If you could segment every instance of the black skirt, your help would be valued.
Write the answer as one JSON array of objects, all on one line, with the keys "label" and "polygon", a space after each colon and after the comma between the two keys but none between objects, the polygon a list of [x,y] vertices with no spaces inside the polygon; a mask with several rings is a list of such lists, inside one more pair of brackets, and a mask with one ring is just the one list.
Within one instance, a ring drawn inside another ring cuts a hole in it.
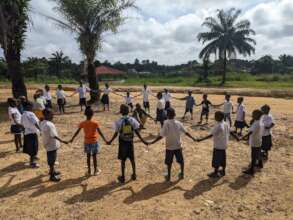
[{"label": "black skirt", "polygon": [[87,102],[86,99],[87,98],[80,98],[79,105],[82,106],[86,106],[87,103],[85,102]]},{"label": "black skirt", "polygon": [[214,149],[213,151],[212,166],[213,168],[226,167],[226,150]]},{"label": "black skirt", "polygon": [[12,134],[22,134],[23,131],[23,127],[20,125],[11,125],[11,126],[10,130]]},{"label": "black skirt", "polygon": [[52,109],[52,101],[50,100],[46,100],[46,105],[44,106],[48,109]]},{"label": "black skirt", "polygon": [[271,150],[271,148],[273,145],[272,140],[272,136],[270,135],[266,136],[263,136],[262,139],[262,144],[261,149],[267,151]]},{"label": "black skirt", "polygon": [[65,105],[66,104],[66,100],[62,98],[61,98],[57,100],[57,104],[60,106]]},{"label": "black skirt", "polygon": [[23,152],[31,156],[32,157],[37,155],[38,151],[38,138],[37,134],[27,134],[29,135],[24,135],[24,141]]},{"label": "black skirt", "polygon": [[166,111],[164,110],[157,109],[156,120],[156,121],[160,122],[164,122],[166,119]]},{"label": "black skirt", "polygon": [[102,104],[105,105],[109,105],[109,95],[105,94],[104,93],[101,99]]}]

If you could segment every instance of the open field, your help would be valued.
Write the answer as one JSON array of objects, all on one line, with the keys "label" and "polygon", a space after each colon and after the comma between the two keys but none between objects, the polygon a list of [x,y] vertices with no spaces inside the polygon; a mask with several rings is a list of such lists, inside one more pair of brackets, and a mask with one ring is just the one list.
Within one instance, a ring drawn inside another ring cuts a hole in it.
[{"label": "open field", "polygon": [[[87,178],[84,175],[86,170],[85,157],[83,150],[83,135],[79,136],[73,144],[67,146],[63,144],[59,152],[59,164],[58,168],[62,173],[62,181],[58,183],[52,183],[48,181],[47,171],[46,154],[41,144],[39,154],[41,167],[37,169],[29,169],[26,164],[28,160],[26,155],[20,153],[16,154],[12,140],[12,136],[8,133],[10,125],[7,119],[5,106],[1,104],[0,121],[0,219],[131,219],[251,219],[293,219],[293,101],[288,99],[265,97],[245,97],[245,103],[250,117],[250,112],[264,104],[270,104],[277,125],[274,130],[274,146],[269,160],[265,165],[264,169],[253,178],[242,175],[242,170],[249,164],[250,150],[246,143],[231,141],[228,151],[228,158],[227,175],[219,180],[208,179],[206,174],[211,171],[212,140],[196,144],[184,137],[183,141],[185,161],[185,180],[177,181],[178,164],[174,164],[172,182],[165,184],[163,176],[165,171],[164,160],[164,141],[151,146],[149,151],[136,139],[135,144],[138,178],[135,182],[128,181],[125,185],[119,184],[115,179],[120,173],[120,164],[117,159],[117,141],[111,146],[107,146],[102,142],[102,150],[99,156],[99,165],[103,172],[99,176]],[[78,97],[68,98],[67,114],[62,116],[56,115],[54,120],[61,136],[65,139],[70,139],[80,121],[84,119],[77,105]],[[111,112],[97,112],[95,116],[108,139],[112,136],[113,122],[120,117],[116,113],[122,101],[120,96],[111,95],[112,108]],[[200,108],[196,107],[195,122],[187,120],[183,123],[189,131],[197,137],[205,135],[213,124],[212,119],[207,126],[197,126]],[[159,126],[149,120],[142,135],[150,141],[159,131]],[[185,102],[173,100],[172,104],[177,111],[178,118],[183,114]],[[10,90],[1,88],[0,93],[0,102],[2,103],[11,95]],[[223,95],[210,95],[209,99],[216,104],[223,103]],[[151,98],[152,116],[155,111],[155,99]],[[130,179],[130,164],[127,162],[127,179]],[[183,93],[175,93],[175,97],[184,97]],[[195,97],[198,102],[202,99],[197,93]],[[141,96],[134,101],[141,102]],[[236,95],[231,99],[236,102]],[[217,109],[212,109],[211,119],[213,112]]]}]

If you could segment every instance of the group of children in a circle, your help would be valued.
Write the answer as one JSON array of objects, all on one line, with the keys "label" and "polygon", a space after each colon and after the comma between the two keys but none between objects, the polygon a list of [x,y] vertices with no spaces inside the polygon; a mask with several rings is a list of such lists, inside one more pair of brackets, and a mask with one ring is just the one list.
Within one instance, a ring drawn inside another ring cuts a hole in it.
[{"label": "group of children in a circle", "polygon": [[[191,90],[185,98],[176,98],[171,96],[170,92],[166,89],[162,92],[158,92],[156,96],[157,97],[156,116],[155,121],[160,123],[161,130],[158,136],[152,142],[146,142],[139,132],[145,128],[145,122],[148,117],[152,118],[150,114],[150,106],[149,97],[152,93],[148,86],[144,85],[141,95],[143,96],[143,109],[140,104],[136,104],[134,111],[133,100],[136,96],[131,96],[129,91],[124,97],[125,103],[120,106],[120,112],[122,116],[114,125],[114,134],[110,141],[106,139],[98,122],[93,119],[94,112],[91,106],[87,106],[86,93],[91,91],[81,83],[72,96],[79,93],[81,110],[86,106],[84,114],[85,114],[86,120],[80,123],[71,140],[65,141],[60,138],[53,122],[52,99],[49,86],[45,85],[45,90],[38,90],[34,96],[34,102],[30,102],[24,97],[20,97],[19,101],[12,98],[7,99],[9,106],[8,111],[11,122],[11,132],[15,137],[16,150],[19,151],[22,146],[24,152],[30,156],[30,165],[38,168],[37,157],[39,145],[38,138],[38,133],[41,133],[43,144],[47,152],[47,161],[49,166],[50,180],[55,181],[60,181],[60,172],[55,170],[55,164],[57,157],[57,152],[60,147],[60,142],[67,144],[72,143],[82,129],[84,132],[84,150],[87,155],[88,175],[92,175],[91,168],[91,156],[93,159],[94,170],[93,174],[97,175],[100,171],[97,166],[97,155],[100,151],[99,134],[108,146],[119,136],[118,158],[121,162],[121,175],[117,178],[121,183],[125,182],[125,163],[128,158],[132,166],[132,180],[136,180],[136,166],[134,154],[134,144],[133,140],[135,135],[146,145],[151,145],[164,138],[166,139],[166,146],[165,161],[168,173],[165,180],[170,181],[173,158],[175,157],[181,168],[179,175],[180,180],[184,178],[184,159],[182,149],[181,135],[185,134],[194,141],[199,142],[213,137],[214,148],[212,159],[212,166],[215,170],[208,176],[216,178],[226,175],[226,151],[229,141],[230,134],[238,140],[244,139],[249,139],[249,144],[251,148],[251,161],[249,169],[243,171],[247,174],[254,175],[255,169],[263,167],[263,160],[268,160],[268,153],[272,146],[272,129],[275,124],[268,105],[264,105],[259,109],[253,110],[251,124],[246,123],[245,114],[244,98],[239,96],[236,112],[235,131],[231,131],[232,122],[231,115],[233,113],[233,105],[230,99],[230,95],[226,95],[224,103],[218,105],[214,105],[208,100],[208,96],[204,93],[202,102],[197,106]],[[216,111],[215,116],[215,123],[208,136],[201,138],[195,138],[186,130],[181,122],[175,119],[176,112],[171,103],[172,98],[186,101],[184,119],[188,112],[193,120],[193,107],[202,105],[202,109],[200,119],[200,123],[202,123],[204,116],[207,122],[211,106],[224,106],[222,111]],[[59,84],[56,93],[58,108],[60,113],[65,113],[66,94]],[[109,110],[110,102],[109,97],[110,93],[119,94],[115,92],[106,83],[102,96],[101,101],[105,110]],[[245,127],[249,127],[247,135],[242,136],[242,131]],[[22,133],[25,137],[22,145]],[[133,116],[128,116],[131,111]]]}]

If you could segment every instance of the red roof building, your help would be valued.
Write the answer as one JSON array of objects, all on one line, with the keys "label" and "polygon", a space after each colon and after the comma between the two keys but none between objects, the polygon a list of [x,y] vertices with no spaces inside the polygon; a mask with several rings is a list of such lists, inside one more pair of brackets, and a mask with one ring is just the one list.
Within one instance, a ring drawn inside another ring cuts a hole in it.
[{"label": "red roof building", "polygon": [[125,75],[125,72],[109,67],[105,66],[99,66],[101,67],[97,67],[96,70],[96,75],[99,76],[120,76]]}]

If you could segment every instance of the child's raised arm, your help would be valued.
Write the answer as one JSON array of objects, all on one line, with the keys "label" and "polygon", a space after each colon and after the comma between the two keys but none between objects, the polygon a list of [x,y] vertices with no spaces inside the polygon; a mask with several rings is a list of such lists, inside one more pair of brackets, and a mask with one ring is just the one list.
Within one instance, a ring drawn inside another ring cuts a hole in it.
[{"label": "child's raised arm", "polygon": [[81,128],[78,128],[72,138],[69,142],[72,143],[81,130]]},{"label": "child's raised arm", "polygon": [[97,128],[97,130],[100,136],[101,136],[105,143],[109,143],[108,142],[105,137],[101,130],[99,129],[101,128]]}]

